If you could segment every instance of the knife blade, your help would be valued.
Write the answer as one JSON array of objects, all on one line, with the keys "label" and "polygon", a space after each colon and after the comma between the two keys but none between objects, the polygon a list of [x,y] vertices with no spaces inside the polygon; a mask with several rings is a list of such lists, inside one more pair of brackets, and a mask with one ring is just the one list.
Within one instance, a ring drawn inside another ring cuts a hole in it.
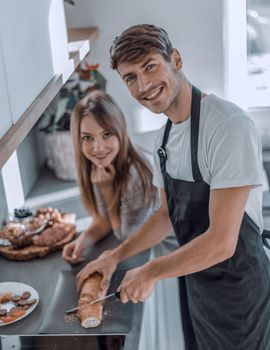
[{"label": "knife blade", "polygon": [[110,298],[110,297],[114,296],[119,299],[120,299],[120,292],[115,292],[110,294],[95,300],[90,302],[90,304],[93,304],[100,301]]},{"label": "knife blade", "polygon": [[[106,299],[110,298],[114,296],[119,299],[120,299],[120,292],[116,292],[109,294],[104,297],[99,298],[92,301],[89,303],[91,304],[98,303],[96,302],[102,301]],[[65,314],[68,314],[73,313],[80,309],[80,308],[84,306],[84,305],[80,306],[79,306],[66,311]]]}]

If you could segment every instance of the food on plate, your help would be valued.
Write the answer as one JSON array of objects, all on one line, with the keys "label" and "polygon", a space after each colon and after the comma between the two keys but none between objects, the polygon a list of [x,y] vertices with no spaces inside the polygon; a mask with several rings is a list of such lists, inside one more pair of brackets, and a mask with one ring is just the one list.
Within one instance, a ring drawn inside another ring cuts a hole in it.
[{"label": "food on plate", "polygon": [[69,232],[67,227],[63,224],[58,224],[58,225],[45,229],[40,235],[36,235],[33,239],[33,244],[36,246],[44,246],[51,247],[55,245],[58,242],[64,239],[68,233]]},{"label": "food on plate", "polygon": [[2,316],[4,317],[0,317],[0,321],[4,323],[10,323],[16,320],[16,317],[8,316]]},{"label": "food on plate", "polygon": [[25,228],[23,224],[14,222],[9,222],[0,233],[0,238],[9,240],[12,245],[15,249],[21,248],[25,246],[30,245],[32,242],[32,237],[25,234]]},{"label": "food on plate", "polygon": [[12,221],[6,224],[4,228],[0,233],[0,238],[4,239],[8,239],[12,245],[13,249],[19,249],[28,246],[32,244],[32,234],[36,232],[37,233],[41,230],[46,226],[46,222],[45,222],[38,218],[33,218],[30,220],[19,222],[14,222]]},{"label": "food on plate", "polygon": [[23,300],[28,299],[29,299],[30,295],[31,296],[30,292],[27,291],[22,294],[21,299],[25,299]]},{"label": "food on plate", "polygon": [[14,249],[19,249],[28,246],[32,244],[32,237],[23,233],[23,234],[17,237],[10,237],[9,240],[12,245]]},{"label": "food on plate", "polygon": [[0,254],[11,260],[18,261],[28,260],[39,257],[40,258],[44,257],[53,251],[62,248],[64,245],[72,240],[76,234],[75,221],[76,217],[75,213],[60,213],[59,209],[47,208],[38,208],[35,213],[35,216],[21,220],[20,222],[12,221],[7,223],[0,231]]},{"label": "food on plate", "polygon": [[[29,218],[23,218],[19,221],[10,221],[4,226],[0,232],[0,239],[8,243],[6,246],[10,245],[14,249],[21,249],[32,245],[52,247],[55,244],[67,236],[67,230],[60,224],[74,224],[75,220],[75,213],[62,213],[56,208],[45,207],[43,208],[38,208],[33,216]],[[22,215],[18,208],[16,213]],[[42,238],[36,237],[41,234]],[[33,238],[35,238],[35,242],[33,244]],[[51,230],[47,228],[53,228]]]},{"label": "food on plate", "polygon": [[55,224],[56,223],[60,223],[61,221],[62,215],[60,211],[56,208],[46,207],[42,208],[38,208],[34,216],[40,219],[45,220],[46,220],[47,224],[47,226],[51,226]]},{"label": "food on plate", "polygon": [[37,217],[34,217],[30,220],[26,220],[22,221],[23,226],[24,224],[25,232],[29,235],[40,233],[47,225],[47,221]]},{"label": "food on plate", "polygon": [[7,314],[7,316],[12,316],[10,317],[18,318],[24,315],[25,315],[26,311],[26,310],[21,309],[17,308],[12,308],[12,310],[10,310]]},{"label": "food on plate", "polygon": [[22,300],[20,300],[17,302],[16,303],[17,306],[23,306],[30,305],[30,306],[36,303],[37,300],[36,299],[26,300],[20,299]]},{"label": "food on plate", "polygon": [[0,316],[5,316],[7,313],[8,312],[7,309],[0,309]]},{"label": "food on plate", "polygon": [[12,298],[12,294],[10,293],[3,293],[5,294],[1,294],[0,297],[0,304],[4,304],[10,302]]},{"label": "food on plate", "polygon": [[103,276],[96,272],[88,277],[88,278],[84,283],[81,290],[79,302],[80,309],[78,311],[78,315],[81,321],[82,327],[87,328],[91,328],[96,327],[100,325],[102,319],[103,303],[99,302],[92,304],[90,302],[97,299],[105,296],[107,292],[107,289],[101,291],[100,284]]},{"label": "food on plate", "polygon": [[13,222],[8,222],[0,232],[0,238],[5,239],[9,239],[13,237],[17,237],[21,236],[24,232],[24,227],[21,223]]},{"label": "food on plate", "polygon": [[15,208],[14,211],[14,216],[17,218],[22,219],[20,218],[25,218],[33,215],[30,209],[28,208]]},{"label": "food on plate", "polygon": [[[5,293],[0,295],[0,323],[8,323],[12,322],[26,314],[26,310],[28,309],[38,301],[34,298],[30,300],[31,294],[29,291],[24,291],[21,295],[9,293]],[[6,307],[2,308],[2,304],[6,304],[8,303],[10,304]]]},{"label": "food on plate", "polygon": [[12,301],[16,302],[20,300],[21,299],[21,295],[13,295],[12,297]]}]

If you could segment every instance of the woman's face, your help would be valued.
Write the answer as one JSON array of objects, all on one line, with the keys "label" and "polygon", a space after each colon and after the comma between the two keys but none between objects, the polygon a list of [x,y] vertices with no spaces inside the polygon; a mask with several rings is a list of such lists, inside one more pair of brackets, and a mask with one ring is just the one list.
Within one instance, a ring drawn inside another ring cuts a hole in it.
[{"label": "woman's face", "polygon": [[119,140],[115,134],[113,134],[112,130],[103,129],[95,120],[93,116],[89,112],[89,115],[84,117],[81,121],[80,128],[80,136],[82,151],[85,157],[93,163],[93,165],[106,167],[113,163],[119,152],[120,146]]}]

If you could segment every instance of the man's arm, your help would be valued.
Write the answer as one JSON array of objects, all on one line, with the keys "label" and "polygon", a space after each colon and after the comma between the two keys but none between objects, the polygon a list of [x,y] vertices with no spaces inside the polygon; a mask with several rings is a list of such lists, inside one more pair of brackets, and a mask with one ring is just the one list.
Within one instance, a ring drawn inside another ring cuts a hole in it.
[{"label": "man's arm", "polygon": [[114,256],[117,258],[118,262],[120,262],[145,250],[154,246],[161,242],[173,229],[170,220],[167,206],[166,195],[163,189],[161,191],[161,207],[146,221],[144,225],[139,228],[137,232],[132,235],[113,251]]},{"label": "man's arm", "polygon": [[162,201],[161,206],[147,221],[142,227],[119,246],[113,250],[104,252],[100,257],[86,265],[77,276],[77,288],[80,289],[85,279],[90,275],[96,271],[103,275],[103,278],[101,284],[101,288],[105,288],[110,281],[112,273],[115,271],[118,263],[147,249],[157,244],[163,240],[172,229],[171,223],[169,218],[165,193],[163,189],[161,192],[161,199]]},{"label": "man's arm", "polygon": [[169,254],[155,259],[138,268],[128,271],[120,286],[121,292],[121,300],[125,302],[132,300],[133,302],[145,300],[151,293],[154,285],[158,280],[166,278],[186,275],[200,271],[208,268],[231,257],[235,252],[239,231],[248,197],[252,186],[246,186],[244,187],[212,190],[210,196],[209,211],[210,221],[210,225],[206,232],[197,237],[188,243]]}]

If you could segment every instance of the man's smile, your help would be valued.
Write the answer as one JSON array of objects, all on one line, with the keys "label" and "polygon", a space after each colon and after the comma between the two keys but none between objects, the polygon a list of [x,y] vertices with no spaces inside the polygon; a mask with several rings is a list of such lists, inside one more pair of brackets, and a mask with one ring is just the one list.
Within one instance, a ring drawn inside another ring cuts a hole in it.
[{"label": "man's smile", "polygon": [[154,99],[158,96],[159,96],[163,89],[162,85],[161,87],[159,87],[153,90],[149,93],[144,96],[143,99],[149,101]]}]

